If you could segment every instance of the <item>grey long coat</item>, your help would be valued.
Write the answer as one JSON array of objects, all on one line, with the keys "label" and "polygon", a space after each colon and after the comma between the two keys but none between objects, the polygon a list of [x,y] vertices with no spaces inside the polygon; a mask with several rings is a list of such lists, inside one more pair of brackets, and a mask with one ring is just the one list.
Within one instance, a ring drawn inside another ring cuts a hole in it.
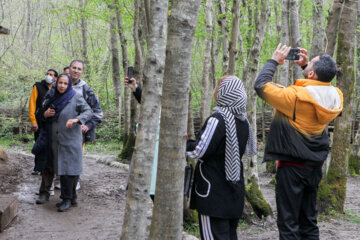
[{"label": "grey long coat", "polygon": [[[52,123],[52,146],[54,157],[54,164],[55,172],[59,175],[80,175],[82,172],[82,136],[81,125],[85,123],[92,118],[93,114],[91,109],[80,94],[76,93],[71,99],[61,112],[57,120]],[[66,128],[66,122],[73,118],[79,119],[81,124],[74,124],[71,128]]]}]

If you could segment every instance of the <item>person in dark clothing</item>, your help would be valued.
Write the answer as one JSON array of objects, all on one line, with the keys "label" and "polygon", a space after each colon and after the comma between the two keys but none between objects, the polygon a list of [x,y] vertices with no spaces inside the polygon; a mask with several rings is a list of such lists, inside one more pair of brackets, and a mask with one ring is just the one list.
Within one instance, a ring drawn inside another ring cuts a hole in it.
[{"label": "person in dark clothing", "polygon": [[125,84],[131,89],[132,89],[133,94],[137,101],[141,104],[141,99],[142,91],[141,87],[138,86],[135,78],[131,78],[131,79],[130,83],[128,77],[125,77]]},{"label": "person in dark clothing", "polygon": [[[45,126],[51,151],[50,152],[53,158],[53,171],[60,175],[61,189],[61,195],[60,197],[63,201],[57,205],[60,212],[68,210],[71,206],[76,204],[76,177],[82,173],[82,132],[81,125],[85,123],[92,118],[93,112],[80,93],[73,90],[71,78],[68,74],[61,74],[56,82],[55,91],[46,95],[41,113]],[[48,200],[44,194],[40,193],[39,199]]]},{"label": "person in dark clothing", "polygon": [[197,135],[196,140],[188,139],[186,150],[189,157],[198,159],[195,170],[190,203],[190,208],[196,209],[199,215],[199,222],[201,239],[211,239],[232,240],[237,238],[236,228],[243,211],[245,191],[244,187],[243,166],[241,159],[244,153],[249,156],[256,154],[256,144],[253,137],[251,127],[246,116],[246,104],[247,98],[245,89],[241,80],[234,76],[225,76],[220,78],[214,92],[214,97],[216,104],[212,114],[206,121]]},{"label": "person in dark clothing", "polygon": [[[40,82],[36,82],[33,86],[29,102],[29,119],[31,123],[31,128],[34,133],[35,142],[38,138],[41,130],[42,129],[41,122],[36,116],[36,112],[40,109],[44,97],[48,90],[52,88],[52,83],[56,81],[58,76],[57,71],[53,69],[49,69],[46,73],[45,79]],[[46,154],[43,152],[35,155],[35,163],[34,168],[32,174],[35,175],[39,175],[44,168],[46,160]]]},{"label": "person in dark clothing", "polygon": [[277,222],[280,239],[299,239],[308,240],[319,239],[319,230],[317,224],[317,214],[316,197],[319,183],[322,177],[321,167],[326,159],[329,152],[329,138],[325,128],[327,124],[341,113],[343,106],[343,95],[338,88],[331,86],[331,81],[337,73],[336,63],[330,56],[325,54],[314,58],[307,64],[307,50],[300,48],[300,59],[294,62],[302,67],[305,78],[296,80],[295,84],[287,87],[271,82],[278,65],[282,65],[291,48],[284,45],[279,44],[272,57],[263,67],[256,80],[254,87],[258,95],[277,110],[271,124],[265,147],[264,161],[278,161],[276,177],[276,200],[278,215]]}]

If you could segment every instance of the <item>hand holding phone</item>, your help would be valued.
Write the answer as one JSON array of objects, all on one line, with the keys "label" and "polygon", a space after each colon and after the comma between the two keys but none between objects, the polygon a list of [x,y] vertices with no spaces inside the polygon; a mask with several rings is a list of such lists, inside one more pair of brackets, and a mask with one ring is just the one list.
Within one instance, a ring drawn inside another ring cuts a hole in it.
[{"label": "hand holding phone", "polygon": [[133,77],[133,66],[130,66],[129,65],[127,74],[128,78],[128,83],[131,84],[132,82],[131,78]]},{"label": "hand holding phone", "polygon": [[296,48],[291,48],[289,53],[286,57],[285,59],[290,60],[298,60],[300,59],[299,52],[300,54],[300,49]]}]

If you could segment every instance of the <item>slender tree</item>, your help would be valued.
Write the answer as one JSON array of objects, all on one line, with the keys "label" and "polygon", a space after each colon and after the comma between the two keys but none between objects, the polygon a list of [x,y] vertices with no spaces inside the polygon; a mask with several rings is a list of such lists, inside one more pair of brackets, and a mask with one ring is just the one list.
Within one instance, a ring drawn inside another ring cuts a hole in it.
[{"label": "slender tree", "polygon": [[354,86],[354,54],[356,25],[357,9],[357,0],[344,0],[344,7],[340,18],[337,42],[337,63],[341,73],[337,78],[337,84],[343,93],[344,99],[342,115],[335,120],[335,129],[331,151],[331,159],[326,180],[320,186],[319,197],[321,209],[320,210],[325,211],[332,209],[340,212],[344,212],[344,207],[346,195],[347,176],[348,168],[348,157],[350,146],[350,141],[352,117],[352,113]]},{"label": "slender tree", "polygon": [[150,232],[150,239],[154,240],[163,239],[181,239],[182,237],[184,172],[185,160],[185,145],[187,128],[188,106],[190,78],[190,71],[194,31],[196,26],[198,11],[200,4],[200,0],[180,0],[172,2],[171,13],[168,18],[169,22],[165,72],[164,80],[162,106],[159,150],[158,167],[156,187],[156,194],[153,215]]},{"label": "slender tree", "polygon": [[324,52],[331,56],[333,56],[335,51],[336,40],[338,29],[341,14],[345,0],[334,0],[333,3],[330,13],[329,13],[327,26],[325,30],[326,36],[324,44]]},{"label": "slender tree", "polygon": [[218,11],[219,15],[218,22],[221,28],[222,42],[222,69],[223,75],[227,72],[229,61],[229,46],[228,35],[229,31],[227,26],[226,9],[225,0],[219,0],[218,5]]},{"label": "slender tree", "polygon": [[[289,46],[290,44],[289,22],[289,0],[283,0],[282,8],[282,12],[281,25],[282,25],[281,32],[281,42],[284,44]],[[279,83],[285,86],[289,85],[289,62],[285,60],[285,63],[281,66],[279,79]]]},{"label": "slender tree", "polygon": [[131,239],[146,239],[146,218],[144,217],[148,210],[148,202],[151,177],[151,171],[147,171],[152,168],[152,162],[154,157],[159,119],[162,85],[165,66],[166,35],[167,24],[168,4],[168,0],[151,0],[150,3],[148,25],[148,51],[144,69],[144,82],[142,96],[142,101],[140,115],[140,122],[135,145],[136,147],[133,156],[133,163],[130,175],[130,179],[126,202],[126,207],[121,238],[122,240]]},{"label": "slender tree", "polygon": [[240,10],[240,0],[233,0],[232,13],[233,17],[232,20],[232,24],[231,37],[229,45],[229,63],[228,70],[226,74],[230,75],[234,75],[235,74],[236,66],[236,59],[238,51],[237,45],[238,41],[239,30]]},{"label": "slender tree", "polygon": [[323,50],[324,36],[323,19],[322,14],[323,16],[323,0],[315,0],[313,3],[313,33],[313,37],[311,47],[310,59],[311,59],[321,54]]},{"label": "slender tree", "polygon": [[208,91],[212,91],[210,79],[211,61],[212,40],[213,34],[213,20],[214,16],[213,12],[214,4],[214,0],[206,0],[206,36],[205,45],[204,58],[202,76],[201,100],[200,111],[200,120],[202,125],[210,114],[210,109],[211,99]]},{"label": "slender tree", "polygon": [[79,3],[79,7],[81,15],[81,23],[80,21],[81,29],[81,42],[82,44],[81,49],[81,53],[85,63],[86,67],[85,77],[89,82],[90,80],[90,78],[89,78],[91,70],[90,65],[89,57],[88,56],[87,45],[88,40],[87,39],[87,19],[85,13],[86,12],[87,0],[80,0]]},{"label": "slender tree", "polygon": [[115,13],[114,13],[112,5],[109,5],[109,7],[112,11],[113,14],[110,17],[109,26],[110,24],[110,42],[112,57],[112,75],[114,90],[114,94],[116,106],[119,108],[119,113],[121,113],[121,90],[120,69],[119,58],[118,47],[118,43],[116,29],[117,21]]},{"label": "slender tree", "polygon": [[[295,48],[297,47],[301,47],[302,43],[301,42],[300,29],[299,25],[298,0],[290,0],[289,4],[290,6],[290,21],[291,41],[291,46]],[[296,64],[292,61],[290,65],[292,68],[292,73],[293,81],[302,77],[302,69]]]},{"label": "slender tree", "polygon": [[[256,115],[257,95],[253,88],[254,82],[258,71],[260,54],[263,45],[266,29],[266,27],[270,13],[267,0],[261,0],[260,4],[257,0],[254,1],[255,6],[254,10],[255,14],[255,30],[253,43],[248,55],[247,62],[243,72],[243,80],[247,87],[247,115],[253,131],[255,140],[257,131],[256,124]],[[246,195],[247,200],[250,202],[254,210],[259,217],[264,216],[272,215],[272,211],[270,206],[263,197],[263,196],[259,188],[258,180],[257,157],[256,155],[249,160],[247,179],[249,188],[247,188]]]}]

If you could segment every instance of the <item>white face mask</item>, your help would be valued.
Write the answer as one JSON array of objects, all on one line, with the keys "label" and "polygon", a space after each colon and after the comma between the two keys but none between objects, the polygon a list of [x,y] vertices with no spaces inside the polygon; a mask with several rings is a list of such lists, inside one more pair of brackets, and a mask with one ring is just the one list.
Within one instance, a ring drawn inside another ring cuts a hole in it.
[{"label": "white face mask", "polygon": [[47,84],[51,84],[53,80],[53,79],[50,75],[46,75],[45,80]]}]

